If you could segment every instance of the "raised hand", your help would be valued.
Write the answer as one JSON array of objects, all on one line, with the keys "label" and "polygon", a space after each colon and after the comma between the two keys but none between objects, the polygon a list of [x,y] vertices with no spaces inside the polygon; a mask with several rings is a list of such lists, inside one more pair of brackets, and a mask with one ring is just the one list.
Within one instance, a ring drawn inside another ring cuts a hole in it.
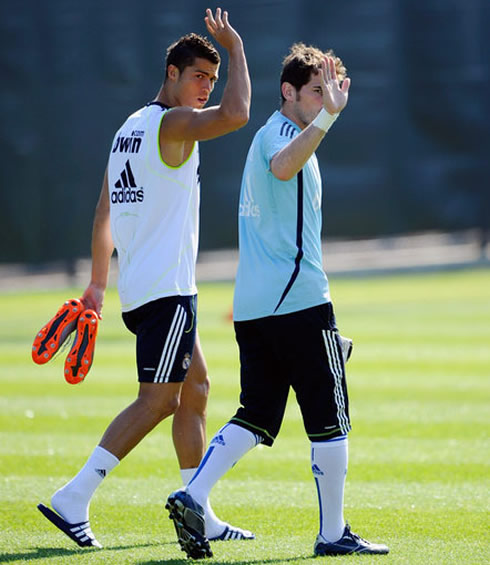
[{"label": "raised hand", "polygon": [[208,31],[221,46],[228,50],[232,49],[235,45],[241,45],[242,41],[241,38],[234,28],[229,24],[227,11],[223,11],[218,7],[214,16],[209,8],[206,11],[206,17],[204,18]]},{"label": "raised hand", "polygon": [[350,85],[350,78],[345,78],[340,86],[337,76],[334,57],[326,56],[322,62],[322,67],[320,72],[323,84],[322,87],[323,105],[326,111],[331,114],[336,114],[341,112],[348,102],[348,93]]}]

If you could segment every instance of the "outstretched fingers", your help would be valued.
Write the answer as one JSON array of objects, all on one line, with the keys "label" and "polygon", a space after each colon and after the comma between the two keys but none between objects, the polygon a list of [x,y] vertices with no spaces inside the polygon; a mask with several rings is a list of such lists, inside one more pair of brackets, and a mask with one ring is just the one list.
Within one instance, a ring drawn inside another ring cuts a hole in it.
[{"label": "outstretched fingers", "polygon": [[214,33],[214,30],[216,26],[216,24],[211,10],[208,8],[206,11],[206,15],[204,19],[207,28],[210,33]]},{"label": "outstretched fingers", "polygon": [[229,22],[227,11],[222,11],[221,8],[217,8],[214,15],[210,9],[206,10],[205,22],[208,30],[215,40],[223,47],[229,50],[238,45],[241,44],[241,39],[239,35]]},{"label": "outstretched fingers", "polygon": [[211,9],[207,8],[206,13],[205,21],[209,32],[213,35],[220,31],[224,30],[228,25],[228,12],[224,11],[222,16],[222,11],[219,6],[216,10],[214,17]]},{"label": "outstretched fingers", "polygon": [[327,84],[334,82],[338,80],[336,70],[335,61],[331,56],[326,56],[322,62],[322,69],[324,70],[324,74]]},{"label": "outstretched fingers", "polygon": [[222,19],[223,23],[223,27],[227,27],[229,26],[228,19],[228,13],[225,9],[225,11],[223,11],[223,15]]},{"label": "outstretched fingers", "polygon": [[323,100],[324,108],[331,114],[339,113],[346,106],[348,99],[348,92],[350,85],[350,79],[346,78],[340,82],[337,73],[335,58],[330,56],[326,55],[321,62],[321,75],[324,82]]}]

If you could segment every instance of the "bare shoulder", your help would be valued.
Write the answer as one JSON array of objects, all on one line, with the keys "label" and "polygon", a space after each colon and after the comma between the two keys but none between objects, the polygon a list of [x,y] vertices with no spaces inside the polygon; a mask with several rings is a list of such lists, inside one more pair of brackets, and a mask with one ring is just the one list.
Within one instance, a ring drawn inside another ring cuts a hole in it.
[{"label": "bare shoulder", "polygon": [[175,167],[180,166],[188,157],[194,145],[194,139],[190,138],[186,134],[190,127],[193,118],[194,110],[189,107],[177,107],[168,111],[163,118],[159,135],[160,152],[163,160],[166,164]]},{"label": "bare shoulder", "polygon": [[167,142],[182,141],[186,138],[185,132],[195,117],[196,110],[187,106],[179,106],[170,109],[165,114],[162,121],[162,126],[160,130],[160,139]]}]

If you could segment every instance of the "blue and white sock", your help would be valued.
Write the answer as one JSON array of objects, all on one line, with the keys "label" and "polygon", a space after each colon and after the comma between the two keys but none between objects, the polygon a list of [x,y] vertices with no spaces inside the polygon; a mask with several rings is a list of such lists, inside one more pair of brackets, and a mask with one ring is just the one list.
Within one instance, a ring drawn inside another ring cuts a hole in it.
[{"label": "blue and white sock", "polygon": [[255,434],[233,423],[228,423],[218,431],[211,441],[209,446],[195,474],[188,484],[186,490],[198,503],[205,507],[210,491],[217,481],[240,459],[250,450],[260,442],[260,438]]},{"label": "blue and white sock", "polygon": [[345,523],[343,515],[344,489],[348,463],[348,440],[346,435],[324,442],[311,442],[311,465],[317,488],[319,502],[320,520],[320,535],[328,542],[336,542],[341,538],[345,528]]}]

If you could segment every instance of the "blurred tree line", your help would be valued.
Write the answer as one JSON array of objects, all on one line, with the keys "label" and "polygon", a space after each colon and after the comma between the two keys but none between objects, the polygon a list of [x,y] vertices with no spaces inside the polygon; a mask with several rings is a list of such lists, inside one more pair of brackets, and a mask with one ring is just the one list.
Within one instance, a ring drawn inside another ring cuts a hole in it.
[{"label": "blurred tree line", "polygon": [[[251,120],[245,128],[221,139],[201,143],[202,204],[201,209],[201,249],[237,246],[237,206],[242,168],[252,136],[279,104],[279,77],[281,61],[294,41],[333,49],[344,61],[352,80],[350,103],[318,151],[324,182],[324,235],[330,237],[368,237],[427,230],[456,230],[476,227],[487,233],[489,208],[490,70],[489,2],[484,0],[352,0],[337,3],[325,0],[226,1],[220,5],[230,11],[230,20],[244,38],[253,85]],[[0,0],[0,63],[2,86],[0,93],[0,202],[2,210],[0,261],[33,263],[89,256],[93,213],[114,133],[125,117],[154,97],[163,79],[165,50],[172,41],[191,30],[205,35],[204,8],[216,6],[200,0],[188,0],[184,3],[158,1],[100,0]],[[226,55],[220,48],[223,58],[221,77],[210,102],[218,102],[226,79]]]}]

